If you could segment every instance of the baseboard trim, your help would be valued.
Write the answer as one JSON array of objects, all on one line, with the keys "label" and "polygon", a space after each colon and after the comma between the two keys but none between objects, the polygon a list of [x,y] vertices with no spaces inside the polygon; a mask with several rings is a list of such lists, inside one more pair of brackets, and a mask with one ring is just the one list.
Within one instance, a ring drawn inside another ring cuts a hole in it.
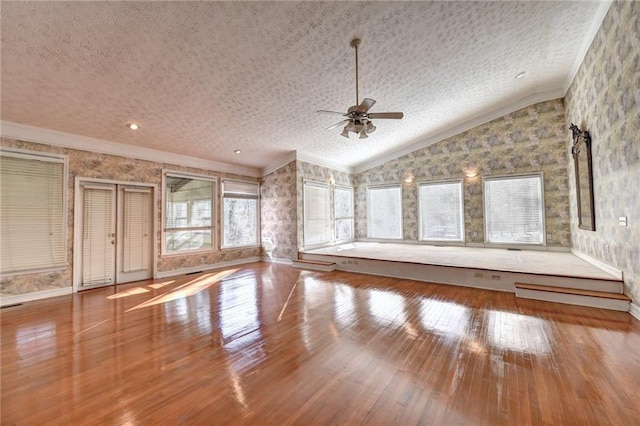
[{"label": "baseboard trim", "polygon": [[604,271],[610,274],[619,280],[623,280],[623,272],[605,263],[600,260],[593,257],[582,252],[572,248],[571,253],[583,260]]},{"label": "baseboard trim", "polygon": [[631,303],[630,306],[630,311],[629,309],[630,314],[638,320],[640,321],[640,306],[637,305],[633,303]]},{"label": "baseboard trim", "polygon": [[160,279],[186,274],[225,268],[235,266],[251,263],[260,262],[262,258],[258,257],[252,257],[233,261],[224,262],[220,262],[215,264],[201,265],[193,267],[174,270],[168,271],[159,271],[157,274],[157,278]]},{"label": "baseboard trim", "polygon": [[280,264],[289,265],[291,266],[293,263],[292,259],[282,258],[271,258],[267,256],[263,256],[261,259],[263,262]]},{"label": "baseboard trim", "polygon": [[73,287],[65,287],[57,289],[40,291],[17,295],[11,296],[6,296],[0,297],[0,306],[5,306],[17,304],[53,297],[61,296],[65,295],[69,295],[73,293]]}]

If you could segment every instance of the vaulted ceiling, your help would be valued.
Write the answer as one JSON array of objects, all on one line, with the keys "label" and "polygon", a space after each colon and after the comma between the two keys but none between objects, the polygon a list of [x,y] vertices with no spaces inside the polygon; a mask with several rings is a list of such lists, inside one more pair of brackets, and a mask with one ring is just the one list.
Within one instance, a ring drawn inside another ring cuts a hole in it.
[{"label": "vaulted ceiling", "polygon": [[[204,159],[262,169],[295,151],[323,162],[357,170],[532,103],[563,96],[609,6],[609,2],[529,1],[478,2],[1,2],[2,120]],[[404,120],[376,120],[377,131],[365,140],[340,137],[340,129],[324,130],[341,117],[315,113],[320,109],[343,111],[355,103],[354,50],[348,45],[353,37],[360,38],[360,96],[378,100],[372,111],[404,111]],[[136,122],[141,128],[134,132],[125,125]]]}]

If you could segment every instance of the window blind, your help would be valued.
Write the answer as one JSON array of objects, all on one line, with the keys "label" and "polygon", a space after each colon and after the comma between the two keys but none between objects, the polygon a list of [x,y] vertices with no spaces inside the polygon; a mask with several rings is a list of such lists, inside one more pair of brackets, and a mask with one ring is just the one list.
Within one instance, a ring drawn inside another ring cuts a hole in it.
[{"label": "window blind", "polygon": [[353,188],[341,187],[334,187],[334,204],[335,226],[336,241],[342,241],[355,238],[353,230],[354,226],[353,203]]},{"label": "window blind", "polygon": [[431,183],[419,185],[419,205],[420,213],[419,218],[420,240],[438,240],[463,241],[464,232],[462,198],[462,182],[447,182],[445,183]]},{"label": "window blind", "polygon": [[0,218],[2,234],[1,242],[0,269],[1,273],[9,273],[63,267],[67,265],[64,184],[65,165],[63,159],[20,154],[14,157],[11,153],[3,152],[0,158]]},{"label": "window blind", "polygon": [[542,244],[544,240],[542,185],[542,176],[534,175],[502,178],[486,178],[484,182],[485,214],[487,241],[494,243]]},{"label": "window blind", "polygon": [[89,285],[111,283],[115,282],[115,246],[113,242],[115,238],[115,212],[114,208],[115,196],[114,188],[107,186],[103,187],[97,186],[83,186],[83,193],[83,269],[83,285]]},{"label": "window blind", "polygon": [[123,227],[123,261],[122,270],[125,272],[131,272],[145,270],[149,267],[151,252],[151,248],[148,243],[148,236],[151,231],[149,220],[150,214],[150,204],[151,194],[150,190],[135,189],[125,188],[123,194],[124,198]]},{"label": "window blind", "polygon": [[258,245],[258,209],[259,185],[255,183],[225,180],[222,183],[223,209],[223,248],[249,246],[253,246]]},{"label": "window blind", "polygon": [[303,212],[304,216],[303,228],[304,234],[304,246],[310,245],[326,243],[330,241],[329,224],[329,189],[326,184],[311,182],[304,182],[303,202],[304,206]]},{"label": "window blind", "polygon": [[368,234],[369,238],[390,239],[402,239],[402,211],[401,186],[390,186],[388,187],[373,187],[367,188],[367,202]]}]

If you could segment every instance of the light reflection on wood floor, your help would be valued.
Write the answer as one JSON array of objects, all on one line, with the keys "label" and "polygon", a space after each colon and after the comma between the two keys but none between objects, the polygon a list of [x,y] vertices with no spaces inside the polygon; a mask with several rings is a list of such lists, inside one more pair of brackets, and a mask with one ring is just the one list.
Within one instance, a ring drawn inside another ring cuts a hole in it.
[{"label": "light reflection on wood floor", "polygon": [[517,299],[512,294],[341,272],[308,272],[281,265],[258,263],[223,271],[128,284],[6,308],[1,311],[2,331],[1,424],[519,424],[640,424],[640,323],[625,313]]}]

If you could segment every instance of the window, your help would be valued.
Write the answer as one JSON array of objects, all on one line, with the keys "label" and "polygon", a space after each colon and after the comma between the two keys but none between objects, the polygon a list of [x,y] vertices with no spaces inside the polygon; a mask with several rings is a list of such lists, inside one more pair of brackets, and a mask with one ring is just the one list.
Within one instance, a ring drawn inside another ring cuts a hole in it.
[{"label": "window", "polygon": [[254,246],[258,245],[258,210],[259,188],[258,184],[247,182],[242,182],[226,180],[222,182],[223,214],[223,248],[249,246]]},{"label": "window", "polygon": [[542,176],[538,175],[486,178],[484,184],[485,215],[487,242],[499,243],[542,244],[544,240],[544,224],[543,219]]},{"label": "window", "polygon": [[214,223],[213,212],[215,178],[166,173],[164,177],[164,201],[165,205],[164,214],[164,252],[169,254],[184,252],[209,250],[213,248]]},{"label": "window", "polygon": [[389,186],[387,187],[371,187],[367,188],[367,205],[368,227],[368,238],[391,239],[402,239],[402,211],[401,186]]},{"label": "window", "polygon": [[419,220],[420,240],[463,241],[464,232],[462,184],[461,180],[456,182],[430,183],[419,185]]},{"label": "window", "polygon": [[66,248],[66,223],[65,158],[58,157],[3,151],[0,157],[0,206],[1,238],[0,272],[4,274],[65,267],[67,263]]},{"label": "window", "polygon": [[305,181],[303,198],[304,208],[304,245],[307,246],[326,243],[330,241],[329,222],[330,224],[329,205],[329,190],[328,185],[322,183],[310,182]]},{"label": "window", "polygon": [[353,188],[343,187],[334,187],[334,203],[335,225],[335,235],[336,241],[352,240],[354,237],[353,227],[354,229],[353,200]]}]

